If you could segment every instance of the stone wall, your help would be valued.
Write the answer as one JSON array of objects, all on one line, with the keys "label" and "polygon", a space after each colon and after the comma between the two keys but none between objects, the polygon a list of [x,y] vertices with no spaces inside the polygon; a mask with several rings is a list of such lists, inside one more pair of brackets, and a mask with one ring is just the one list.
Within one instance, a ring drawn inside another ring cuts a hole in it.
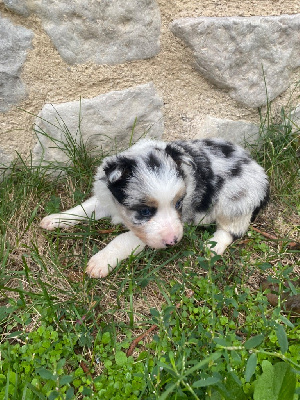
[{"label": "stone wall", "polygon": [[[259,116],[258,107],[265,107],[268,97],[278,109],[289,102],[292,96],[296,106],[300,91],[297,86],[300,76],[300,4],[298,0],[220,1],[212,0],[79,0],[0,0],[0,164],[8,164],[16,152],[24,156],[32,152],[36,161],[42,159],[63,161],[63,155],[54,149],[49,134],[57,140],[63,140],[66,128],[76,139],[80,130],[84,140],[91,144],[91,148],[117,149],[128,146],[134,131],[134,139],[147,135],[168,139],[221,136],[241,143],[246,136],[254,141],[258,131]],[[32,129],[35,125],[38,138]]]}]

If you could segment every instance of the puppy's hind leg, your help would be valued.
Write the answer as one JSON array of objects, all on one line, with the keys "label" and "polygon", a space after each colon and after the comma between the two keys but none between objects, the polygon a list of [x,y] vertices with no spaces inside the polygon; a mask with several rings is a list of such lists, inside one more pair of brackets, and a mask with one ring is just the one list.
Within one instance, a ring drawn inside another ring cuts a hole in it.
[{"label": "puppy's hind leg", "polygon": [[209,241],[208,246],[212,251],[219,255],[222,255],[228,246],[234,241],[243,236],[246,232],[249,226],[252,214],[241,216],[239,217],[231,218],[220,216],[216,219],[217,226],[217,230],[213,236]]},{"label": "puppy's hind leg", "polygon": [[52,214],[43,218],[40,224],[41,227],[48,230],[53,230],[58,227],[63,228],[67,228],[76,225],[82,221],[91,218],[93,214],[96,220],[109,216],[109,212],[107,207],[102,207],[95,195],[81,204],[64,212],[56,214]]}]

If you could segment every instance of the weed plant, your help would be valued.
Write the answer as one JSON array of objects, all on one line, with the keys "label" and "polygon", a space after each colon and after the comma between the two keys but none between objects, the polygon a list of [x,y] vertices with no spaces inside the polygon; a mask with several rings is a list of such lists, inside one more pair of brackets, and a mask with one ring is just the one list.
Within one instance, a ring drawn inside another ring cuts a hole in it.
[{"label": "weed plant", "polygon": [[[125,261],[104,280],[88,279],[84,273],[87,260],[124,228],[119,226],[111,227],[108,221],[90,221],[66,231],[45,232],[37,226],[44,215],[66,209],[90,196],[93,175],[100,160],[91,157],[84,142],[73,139],[66,126],[62,125],[66,140],[54,143],[68,156],[69,162],[52,181],[49,175],[55,165],[34,166],[32,162],[18,157],[11,168],[11,173],[4,176],[0,188],[0,399],[130,399],[297,400],[300,393],[300,336],[299,313],[286,309],[285,297],[281,295],[272,307],[260,286],[261,279],[268,279],[282,295],[288,292],[300,304],[297,283],[299,275],[299,251],[289,249],[288,240],[296,238],[299,200],[299,128],[282,110],[280,119],[274,122],[270,116],[262,118],[261,139],[258,147],[251,147],[252,154],[266,169],[270,177],[272,189],[272,203],[256,222],[256,227],[277,235],[280,240],[268,240],[251,228],[247,236],[231,246],[224,256],[209,257],[202,243],[212,234],[212,227],[186,227],[186,234],[180,245],[163,251],[148,250]],[[133,350],[127,353],[134,339],[150,329]]]}]

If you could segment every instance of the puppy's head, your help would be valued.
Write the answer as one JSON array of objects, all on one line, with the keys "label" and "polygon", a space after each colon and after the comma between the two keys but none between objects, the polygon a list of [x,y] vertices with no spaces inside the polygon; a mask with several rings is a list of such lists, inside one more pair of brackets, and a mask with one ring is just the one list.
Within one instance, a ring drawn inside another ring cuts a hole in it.
[{"label": "puppy's head", "polygon": [[170,154],[165,148],[150,146],[150,148],[135,152],[125,153],[109,158],[103,166],[107,182],[107,186],[114,198],[118,209],[125,225],[148,246],[155,248],[162,248],[174,245],[181,240],[183,233],[183,225],[181,219],[186,189],[183,172],[180,167],[179,155]]}]

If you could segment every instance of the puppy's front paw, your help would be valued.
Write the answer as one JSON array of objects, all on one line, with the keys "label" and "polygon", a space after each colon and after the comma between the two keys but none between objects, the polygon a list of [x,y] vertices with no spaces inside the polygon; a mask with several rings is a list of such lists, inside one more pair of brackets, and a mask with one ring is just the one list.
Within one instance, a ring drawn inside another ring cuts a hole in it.
[{"label": "puppy's front paw", "polygon": [[47,230],[53,230],[58,227],[60,226],[59,218],[60,214],[51,214],[51,215],[44,217],[40,223],[40,227]]},{"label": "puppy's front paw", "polygon": [[95,254],[89,261],[86,269],[86,273],[92,278],[103,278],[107,276],[109,272],[114,268],[110,267],[108,261],[104,255],[101,255],[101,252]]},{"label": "puppy's front paw", "polygon": [[40,227],[47,230],[53,230],[57,228],[66,228],[72,225],[72,222],[65,217],[64,214],[51,214],[51,215],[44,217],[40,223]]}]

